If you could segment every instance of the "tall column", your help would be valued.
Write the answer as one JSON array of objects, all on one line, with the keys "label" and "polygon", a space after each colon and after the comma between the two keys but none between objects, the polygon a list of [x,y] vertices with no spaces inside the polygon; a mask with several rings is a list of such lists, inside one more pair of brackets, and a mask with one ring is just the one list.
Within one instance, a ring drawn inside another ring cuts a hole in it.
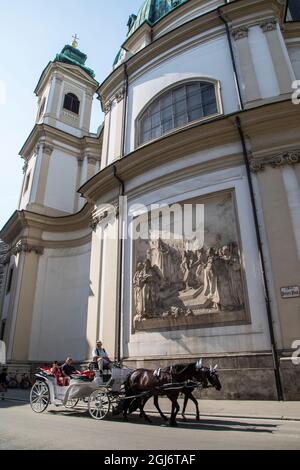
[{"label": "tall column", "polygon": [[268,44],[273,63],[277,78],[280,91],[280,95],[281,94],[291,93],[291,83],[295,80],[295,76],[293,70],[287,50],[280,32],[278,24],[275,19],[271,19],[264,22],[260,25],[262,30],[265,34]]},{"label": "tall column", "polygon": [[236,48],[238,56],[239,66],[240,71],[242,78],[244,97],[245,102],[249,102],[257,100],[261,98],[258,81],[256,75],[255,68],[253,62],[250,48],[248,39],[248,35],[249,31],[248,27],[241,27],[233,30],[232,34],[236,44]]},{"label": "tall column", "polygon": [[[300,188],[298,179],[294,167],[287,165],[283,167],[282,173],[288,201],[292,222],[296,243],[298,253],[299,261],[300,263]],[[298,155],[298,161],[300,161],[300,155]]]},{"label": "tall column", "polygon": [[80,126],[84,131],[89,132],[90,126],[92,103],[94,94],[92,90],[88,90],[85,94],[84,104],[83,102],[84,109],[82,115]]},{"label": "tall column", "polygon": [[105,107],[104,111],[105,113],[104,126],[103,143],[102,147],[101,166],[101,170],[105,168],[107,166],[108,156],[109,141],[110,129],[110,125],[111,107],[112,103],[108,103]]},{"label": "tall column", "polygon": [[93,231],[91,249],[90,280],[90,293],[88,301],[87,326],[87,358],[91,358],[91,354],[92,350],[95,346],[95,344],[100,332],[100,310],[101,294],[102,272],[103,245],[102,232],[102,228],[100,225],[100,216],[95,215],[91,223]]},{"label": "tall column", "polygon": [[30,245],[25,241],[21,241],[13,248],[11,253],[14,257],[14,269],[12,290],[10,294],[10,299],[7,318],[7,324],[5,336],[5,341],[7,345],[7,354],[8,360],[17,361],[27,361],[29,356],[29,351],[31,334],[32,318],[34,307],[35,291],[38,269],[39,257],[44,252],[42,247]]},{"label": "tall column", "polygon": [[31,246],[25,244],[25,245],[21,247],[24,260],[22,278],[18,299],[15,299],[18,305],[17,309],[11,359],[18,361],[27,361],[29,358],[29,350],[30,346],[32,322],[34,307],[34,303],[37,277],[38,273],[39,258],[43,251],[43,247]]},{"label": "tall column", "polygon": [[77,191],[78,187],[79,189],[81,185],[82,175],[83,164],[84,160],[83,157],[78,157],[77,160],[78,165],[77,169],[76,186],[76,190],[74,204],[74,213],[75,213],[80,210],[80,195]]},{"label": "tall column", "polygon": [[51,81],[50,89],[45,112],[43,120],[47,124],[55,126],[58,109],[59,100],[62,90],[63,77],[61,74],[55,73],[52,78]]},{"label": "tall column", "polygon": [[96,172],[96,166],[98,161],[95,157],[88,155],[87,158],[88,167],[87,174],[87,178],[88,180],[94,176]]}]

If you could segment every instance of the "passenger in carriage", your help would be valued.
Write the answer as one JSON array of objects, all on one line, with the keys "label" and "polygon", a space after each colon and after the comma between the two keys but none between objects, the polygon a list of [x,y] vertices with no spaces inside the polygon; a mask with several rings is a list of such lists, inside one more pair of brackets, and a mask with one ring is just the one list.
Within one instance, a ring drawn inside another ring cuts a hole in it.
[{"label": "passenger in carriage", "polygon": [[51,374],[56,378],[57,385],[64,386],[68,385],[69,381],[69,378],[65,377],[60,366],[59,365],[57,361],[54,361],[50,370]]},{"label": "passenger in carriage", "polygon": [[110,370],[111,368],[111,361],[106,351],[102,346],[102,342],[98,339],[96,343],[96,348],[94,349],[92,353],[93,357],[93,362],[97,364],[101,373],[103,373],[103,369]]},{"label": "passenger in carriage", "polygon": [[78,372],[74,366],[72,365],[73,361],[71,357],[68,357],[63,365],[62,365],[61,369],[64,377],[66,378],[70,378],[70,377]]},{"label": "passenger in carriage", "polygon": [[61,373],[61,370],[59,365],[57,361],[54,361],[50,370],[51,374],[56,376],[57,374]]}]

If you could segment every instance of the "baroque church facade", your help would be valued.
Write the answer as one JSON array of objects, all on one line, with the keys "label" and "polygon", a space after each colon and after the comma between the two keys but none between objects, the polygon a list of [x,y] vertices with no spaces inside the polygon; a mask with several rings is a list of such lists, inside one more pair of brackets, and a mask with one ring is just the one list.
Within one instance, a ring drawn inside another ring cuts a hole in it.
[{"label": "baroque church facade", "polygon": [[[89,362],[96,338],[101,338],[110,356],[130,366],[154,368],[203,358],[204,363],[219,364],[223,393],[212,391],[202,394],[214,398],[259,399],[300,399],[300,367],[294,357],[300,342],[300,129],[297,82],[300,78],[300,9],[297,1],[275,0],[233,1],[211,0],[145,0],[138,14],[129,16],[127,37],[115,59],[111,74],[99,85],[76,41],[65,47],[43,71],[35,90],[38,101],[36,124],[19,153],[24,161],[24,176],[18,208],[0,232],[1,245],[0,332],[7,349],[7,361],[10,367],[32,370],[38,365],[72,356],[77,363]],[[201,237],[196,239],[176,231],[176,216],[167,228],[161,225],[161,207],[174,206],[183,211],[198,206],[202,208]],[[105,117],[96,134],[90,132],[92,102],[95,95],[99,98]],[[142,225],[149,237],[134,236]],[[156,229],[149,225],[149,212]]]}]

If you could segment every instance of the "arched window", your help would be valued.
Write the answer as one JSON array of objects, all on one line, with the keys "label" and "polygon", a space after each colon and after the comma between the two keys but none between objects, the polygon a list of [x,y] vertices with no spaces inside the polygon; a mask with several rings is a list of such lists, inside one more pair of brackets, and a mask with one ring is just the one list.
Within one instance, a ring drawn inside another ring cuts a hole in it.
[{"label": "arched window", "polygon": [[163,93],[153,101],[138,120],[139,145],[140,145],[159,137],[169,132],[173,129],[179,128],[193,122],[218,113],[218,108],[214,83],[199,81],[193,81],[181,84]]},{"label": "arched window", "polygon": [[66,109],[76,114],[79,114],[80,102],[76,95],[72,94],[73,93],[69,93],[65,95],[64,102],[64,106],[63,104],[64,109]]}]

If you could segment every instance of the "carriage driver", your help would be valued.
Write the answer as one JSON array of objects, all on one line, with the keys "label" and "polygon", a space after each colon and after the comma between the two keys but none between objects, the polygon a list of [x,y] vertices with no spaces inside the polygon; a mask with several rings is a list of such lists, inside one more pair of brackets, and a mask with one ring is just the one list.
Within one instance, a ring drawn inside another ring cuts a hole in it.
[{"label": "carriage driver", "polygon": [[93,362],[97,363],[100,371],[101,371],[102,373],[104,368],[109,369],[111,369],[111,360],[110,360],[108,355],[104,348],[103,349],[101,340],[97,340],[96,344],[96,348],[94,349],[92,353],[93,357]]}]

